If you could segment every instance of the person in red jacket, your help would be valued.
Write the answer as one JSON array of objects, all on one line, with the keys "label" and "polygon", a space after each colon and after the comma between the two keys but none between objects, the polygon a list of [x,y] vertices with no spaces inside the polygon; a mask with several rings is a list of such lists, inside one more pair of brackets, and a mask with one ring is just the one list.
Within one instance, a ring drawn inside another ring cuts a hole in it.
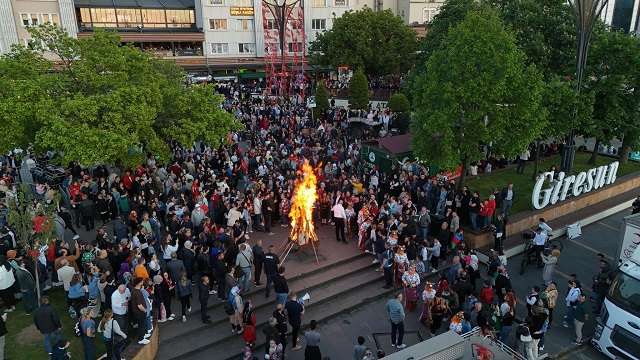
[{"label": "person in red jacket", "polygon": [[492,304],[494,295],[495,293],[493,289],[490,284],[489,280],[484,280],[484,286],[482,290],[481,291],[479,300],[483,303],[483,307],[488,307]]}]

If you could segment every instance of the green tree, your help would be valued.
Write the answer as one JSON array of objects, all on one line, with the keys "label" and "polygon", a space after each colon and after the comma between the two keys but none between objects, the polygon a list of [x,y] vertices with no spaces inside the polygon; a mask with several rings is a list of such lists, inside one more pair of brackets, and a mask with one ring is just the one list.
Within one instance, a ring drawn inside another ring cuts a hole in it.
[{"label": "green tree", "polygon": [[402,93],[397,93],[392,96],[389,100],[387,106],[393,111],[397,113],[404,113],[410,109],[410,103],[407,97]]},{"label": "green tree", "polygon": [[417,46],[419,51],[416,56],[416,60],[415,65],[403,80],[401,86],[411,100],[412,99],[415,80],[426,71],[425,66],[431,55],[443,46],[443,41],[452,29],[464,20],[469,12],[474,11],[480,11],[487,8],[480,3],[474,0],[446,0],[444,4],[440,7],[439,12],[431,22],[426,25],[426,36],[420,40]]},{"label": "green tree", "polygon": [[327,94],[326,89],[323,84],[319,83],[316,88],[315,95],[316,102],[316,106],[315,110],[316,118],[322,115],[327,110],[330,108],[330,105]]},{"label": "green tree", "polygon": [[426,71],[416,79],[413,96],[415,112],[411,130],[417,135],[413,142],[414,154],[443,168],[454,168],[462,162],[463,166],[460,187],[464,182],[464,175],[471,161],[481,160],[484,156],[478,146],[492,144],[492,151],[499,155],[514,156],[522,152],[528,144],[539,136],[546,123],[546,110],[541,105],[544,84],[541,75],[532,67],[525,66],[525,55],[516,46],[514,37],[507,32],[498,16],[494,13],[476,11],[468,13],[464,21],[451,30],[443,41],[447,46],[435,51],[426,63]]},{"label": "green tree", "polygon": [[330,65],[336,68],[340,66],[348,66],[352,68],[362,68],[367,75],[387,75],[398,69],[404,71],[410,68],[412,64],[410,60],[415,52],[417,33],[398,16],[388,9],[383,11],[374,11],[370,8],[365,6],[362,10],[345,12],[340,18],[334,19],[332,29],[318,34],[315,40],[310,44],[309,51],[312,61],[326,66]]},{"label": "green tree", "polygon": [[618,32],[605,31],[594,35],[585,72],[585,80],[584,91],[592,94],[595,98],[593,122],[584,123],[581,127],[581,133],[587,136],[596,138],[597,142],[590,162],[595,163],[599,143],[609,144],[611,139],[615,137],[623,141],[619,154],[619,162],[624,163],[628,162],[630,148],[636,149],[640,148],[640,97],[640,41],[637,37]]},{"label": "green tree", "polygon": [[[13,229],[19,254],[24,257],[31,260],[29,264],[35,271],[35,277],[36,285],[39,284],[39,273],[37,270],[37,256],[42,246],[46,245],[50,245],[51,241],[55,239],[55,225],[54,220],[57,216],[57,210],[60,199],[60,195],[56,192],[53,198],[44,201],[38,196],[26,185],[21,185],[12,195],[8,195],[8,212],[6,215],[7,224]],[[38,302],[41,296],[39,286],[36,287]],[[40,201],[38,205],[34,205],[33,199]]]},{"label": "green tree", "polygon": [[[171,62],[165,61],[129,45],[123,45],[117,33],[96,29],[91,38],[73,39],[63,29],[48,24],[29,29],[37,47],[34,52],[18,46],[8,55],[0,58],[0,111],[0,119],[1,123],[10,125],[0,135],[0,151],[6,151],[15,147],[25,147],[33,143],[36,149],[61,151],[65,154],[59,161],[77,160],[87,165],[98,163],[116,163],[127,167],[139,164],[144,158],[144,151],[166,159],[170,156],[170,150],[166,144],[168,138],[187,144],[197,140],[202,140],[216,146],[228,135],[229,130],[239,126],[232,115],[219,108],[223,98],[214,94],[212,86],[186,87],[182,84],[184,71]],[[50,71],[54,64],[41,56],[46,49],[58,57],[61,65],[58,71]]]},{"label": "green tree", "polygon": [[552,79],[548,79],[544,86],[544,93],[542,103],[548,114],[548,119],[540,135],[536,140],[536,150],[533,156],[535,160],[532,175],[532,180],[535,180],[538,172],[539,148],[540,142],[546,142],[550,138],[563,138],[568,134],[572,126],[578,127],[583,123],[587,123],[591,121],[593,114],[593,97],[591,94],[579,93],[576,88],[576,82],[569,80],[565,77],[558,76]]},{"label": "green tree", "polygon": [[349,84],[349,94],[348,99],[350,108],[356,110],[369,109],[369,91],[367,78],[364,74],[361,69],[357,69],[351,78]]},{"label": "green tree", "polygon": [[514,35],[518,46],[526,55],[526,65],[536,65],[538,70],[542,72],[546,79],[553,79],[556,75],[567,76],[573,74],[575,70],[575,56],[576,36],[571,9],[566,0],[483,0],[485,4],[497,10],[501,18]]}]

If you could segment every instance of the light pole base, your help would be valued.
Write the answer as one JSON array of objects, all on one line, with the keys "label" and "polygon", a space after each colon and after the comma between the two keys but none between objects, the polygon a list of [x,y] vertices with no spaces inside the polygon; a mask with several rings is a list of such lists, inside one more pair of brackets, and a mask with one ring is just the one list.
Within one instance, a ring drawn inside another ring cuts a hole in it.
[{"label": "light pole base", "polygon": [[564,171],[566,175],[571,175],[573,172],[574,159],[575,159],[576,145],[567,145],[565,144],[562,149],[562,155],[561,153],[562,158],[561,167],[562,171]]}]

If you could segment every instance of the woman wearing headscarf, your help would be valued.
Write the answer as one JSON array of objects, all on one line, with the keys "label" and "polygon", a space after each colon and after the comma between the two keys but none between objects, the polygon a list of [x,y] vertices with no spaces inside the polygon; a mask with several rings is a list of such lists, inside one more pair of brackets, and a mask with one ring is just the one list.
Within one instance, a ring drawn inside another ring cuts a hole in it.
[{"label": "woman wearing headscarf", "polygon": [[11,266],[8,262],[5,256],[0,255],[0,298],[4,299],[4,304],[6,308],[5,312],[12,312],[15,308],[16,301],[14,293],[14,289],[15,279],[13,271]]},{"label": "woman wearing headscarf", "polygon": [[410,312],[417,309],[418,291],[418,287],[420,284],[420,277],[416,271],[416,266],[412,264],[409,268],[409,271],[405,272],[402,277],[402,283],[404,288],[406,300],[406,308],[408,312]]},{"label": "woman wearing headscarf", "polygon": [[229,300],[231,304],[235,311],[230,317],[230,321],[232,328],[232,332],[238,331],[236,332],[239,334],[243,333],[242,322],[242,315],[244,311],[243,299],[240,294],[240,286],[234,286],[230,292]]},{"label": "woman wearing headscarf", "polygon": [[245,341],[246,345],[252,347],[256,339],[256,335],[255,328],[256,322],[254,314],[252,308],[252,302],[248,300],[244,303],[244,307],[242,315],[243,328],[243,332],[242,336]]},{"label": "woman wearing headscarf", "polygon": [[540,255],[544,264],[545,264],[542,275],[545,285],[548,286],[553,281],[552,278],[553,273],[557,264],[560,253],[559,249],[554,249],[550,255],[546,256],[541,251]]}]

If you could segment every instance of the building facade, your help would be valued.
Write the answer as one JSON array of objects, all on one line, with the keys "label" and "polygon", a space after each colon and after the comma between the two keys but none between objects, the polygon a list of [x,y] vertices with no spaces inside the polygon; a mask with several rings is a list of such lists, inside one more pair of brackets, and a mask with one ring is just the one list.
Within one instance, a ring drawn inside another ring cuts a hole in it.
[{"label": "building facade", "polygon": [[26,26],[34,26],[46,23],[51,23],[62,27],[66,29],[70,36],[75,37],[78,32],[74,8],[73,0],[0,0],[0,54],[6,53],[10,51],[12,45],[17,44],[22,44],[29,47],[32,43],[32,40]]},{"label": "building facade", "polygon": [[640,15],[639,10],[640,0],[609,0],[602,12],[601,15],[602,20],[616,30],[623,30],[626,32],[635,32],[638,37],[638,30]]}]

